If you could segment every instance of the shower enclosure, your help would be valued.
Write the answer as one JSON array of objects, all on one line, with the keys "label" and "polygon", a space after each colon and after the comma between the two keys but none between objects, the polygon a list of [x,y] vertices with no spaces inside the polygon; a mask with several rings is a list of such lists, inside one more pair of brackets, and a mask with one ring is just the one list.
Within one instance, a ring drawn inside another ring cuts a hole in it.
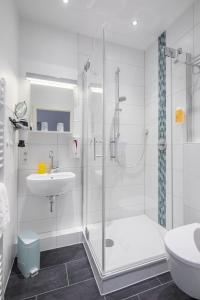
[{"label": "shower enclosure", "polygon": [[[144,92],[145,88],[144,75],[144,53],[140,50],[129,53],[130,49],[114,45],[106,40],[104,31],[102,41],[95,41],[95,46],[92,55],[85,63],[82,73],[83,125],[83,220],[85,244],[94,272],[98,278],[104,281],[124,274],[125,276],[133,271],[132,283],[165,271],[167,267],[163,239],[166,230],[163,226],[159,225],[157,197],[158,175],[158,166],[156,166],[154,177],[149,173],[151,163],[149,154],[158,156],[158,142],[154,137],[158,130],[158,122],[150,126],[145,117],[145,109]],[[102,294],[115,289],[114,284],[108,284],[105,288],[98,282],[99,287]],[[147,191],[145,195],[145,186],[153,185],[156,195],[156,199]],[[150,266],[145,276],[139,272]],[[121,287],[131,284],[124,279]],[[118,288],[122,284],[118,282]],[[157,67],[155,73],[159,72]]]}]

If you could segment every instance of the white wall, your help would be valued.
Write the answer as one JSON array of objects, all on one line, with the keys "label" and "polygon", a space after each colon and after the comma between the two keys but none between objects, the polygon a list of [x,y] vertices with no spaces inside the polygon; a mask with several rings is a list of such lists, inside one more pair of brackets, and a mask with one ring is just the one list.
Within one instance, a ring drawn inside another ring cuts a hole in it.
[{"label": "white wall", "polygon": [[6,283],[10,272],[15,254],[15,246],[17,230],[17,179],[17,148],[15,142],[15,134],[8,120],[8,116],[12,116],[13,109],[15,104],[18,100],[18,24],[18,19],[14,4],[14,1],[8,0],[6,1],[0,0],[0,34],[1,38],[0,55],[0,77],[5,77],[7,85],[6,87],[5,112],[5,140],[8,144],[5,149],[5,169],[4,180],[8,190],[9,202],[10,206],[11,222],[4,233],[4,283]]},{"label": "white wall", "polygon": [[[175,111],[177,107],[182,107],[185,111],[186,107],[186,66],[179,64],[173,64],[171,69],[169,58],[167,61],[167,144],[168,142],[167,159],[168,163],[167,170],[168,177],[167,184],[167,197],[168,201],[173,207],[173,219],[174,227],[182,225],[188,222],[186,217],[190,209],[192,204],[184,203],[183,199],[187,186],[187,182],[183,183],[183,171],[187,172],[184,168],[184,163],[188,158],[183,153],[184,143],[186,143],[186,124],[182,125],[177,125],[175,122]],[[200,53],[200,17],[199,19],[200,11],[200,1],[198,0],[167,30],[167,46],[172,47],[176,49],[180,47],[183,49],[184,53],[191,53],[193,57]],[[193,116],[193,142],[198,142],[200,137],[199,116],[199,91],[199,87],[198,83],[200,79],[200,75],[195,75],[193,78],[194,98],[188,101],[192,101],[193,109],[192,118]],[[172,154],[173,152],[173,199],[171,198],[172,194],[170,178],[171,174],[171,167],[170,163]],[[173,116],[170,115],[171,103],[172,103]],[[173,135],[171,138],[171,116],[172,118],[172,127]],[[182,54],[179,59],[185,60],[185,55]],[[171,139],[173,143],[172,151],[171,150]],[[192,207],[195,215],[195,207]],[[172,87],[171,84],[171,77],[172,79]]]}]

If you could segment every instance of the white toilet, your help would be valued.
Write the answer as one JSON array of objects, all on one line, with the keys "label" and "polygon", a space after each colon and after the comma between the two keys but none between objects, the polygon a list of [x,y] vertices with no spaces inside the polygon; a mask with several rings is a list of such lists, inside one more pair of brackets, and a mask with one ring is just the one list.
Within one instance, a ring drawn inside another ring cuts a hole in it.
[{"label": "white toilet", "polygon": [[196,223],[194,224],[186,225],[172,230],[167,233],[165,237],[165,245],[169,258],[169,268],[171,272],[172,277],[174,281],[180,289],[190,296],[196,299],[200,299],[200,224]]}]

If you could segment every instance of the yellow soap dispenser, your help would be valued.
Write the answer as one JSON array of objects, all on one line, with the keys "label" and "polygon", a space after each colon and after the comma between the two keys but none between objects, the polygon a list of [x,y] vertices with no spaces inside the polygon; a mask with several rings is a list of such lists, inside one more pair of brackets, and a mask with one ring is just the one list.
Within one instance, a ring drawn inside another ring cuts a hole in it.
[{"label": "yellow soap dispenser", "polygon": [[37,167],[37,173],[40,174],[45,174],[47,171],[47,167],[45,162],[40,162]]},{"label": "yellow soap dispenser", "polygon": [[177,107],[176,110],[176,124],[183,124],[185,121],[185,112],[183,108],[179,107]]}]

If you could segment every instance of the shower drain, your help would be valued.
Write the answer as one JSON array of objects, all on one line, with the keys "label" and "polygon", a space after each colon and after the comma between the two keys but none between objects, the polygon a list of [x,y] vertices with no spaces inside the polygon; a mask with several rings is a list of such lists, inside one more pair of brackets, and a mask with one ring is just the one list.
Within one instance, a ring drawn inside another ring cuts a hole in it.
[{"label": "shower drain", "polygon": [[111,239],[106,239],[105,243],[106,247],[113,247],[114,245],[114,241]]}]

